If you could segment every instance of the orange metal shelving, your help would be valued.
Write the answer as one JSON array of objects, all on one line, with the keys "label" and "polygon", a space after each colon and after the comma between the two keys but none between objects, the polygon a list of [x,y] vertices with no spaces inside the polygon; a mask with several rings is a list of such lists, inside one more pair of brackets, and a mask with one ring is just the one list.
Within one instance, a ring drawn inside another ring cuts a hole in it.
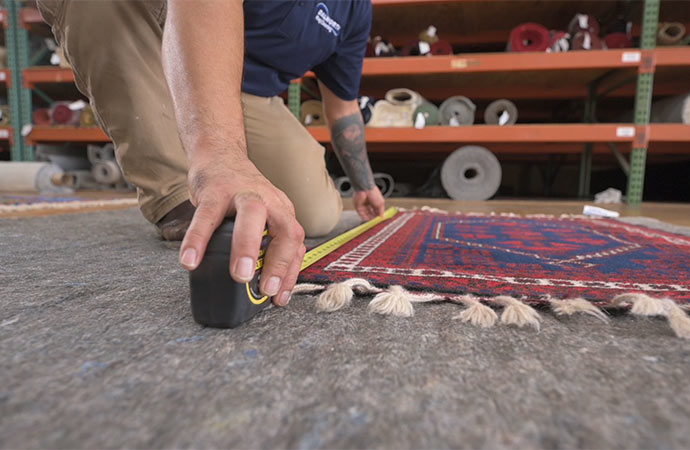
[{"label": "orange metal shelving", "polygon": [[70,83],[74,82],[74,75],[71,69],[51,66],[38,66],[25,69],[23,72],[24,86],[28,88],[34,88],[37,84],[50,83]]},{"label": "orange metal shelving", "polygon": [[66,127],[50,126],[33,126],[31,130],[25,138],[27,143],[31,145],[41,142],[110,142],[109,138],[101,129],[96,127],[90,128]]}]

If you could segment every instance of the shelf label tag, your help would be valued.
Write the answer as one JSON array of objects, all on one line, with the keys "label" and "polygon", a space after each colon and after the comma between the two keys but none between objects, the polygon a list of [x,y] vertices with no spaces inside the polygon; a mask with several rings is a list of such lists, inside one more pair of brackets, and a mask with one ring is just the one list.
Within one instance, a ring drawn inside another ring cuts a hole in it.
[{"label": "shelf label tag", "polygon": [[617,127],[616,132],[616,136],[622,138],[631,138],[635,136],[635,129],[634,127],[630,127],[624,126],[626,127]]},{"label": "shelf label tag", "polygon": [[9,130],[5,129],[0,129],[0,138],[5,139],[9,138]]},{"label": "shelf label tag", "polygon": [[33,125],[31,124],[27,124],[23,126],[21,130],[21,134],[23,137],[27,137],[32,131],[33,129]]},{"label": "shelf label tag", "polygon": [[621,58],[622,62],[627,63],[637,63],[641,61],[641,52],[637,51],[633,51],[635,52],[623,52]]},{"label": "shelf label tag", "polygon": [[5,81],[6,79],[6,72],[2,71],[0,71],[0,81]]}]

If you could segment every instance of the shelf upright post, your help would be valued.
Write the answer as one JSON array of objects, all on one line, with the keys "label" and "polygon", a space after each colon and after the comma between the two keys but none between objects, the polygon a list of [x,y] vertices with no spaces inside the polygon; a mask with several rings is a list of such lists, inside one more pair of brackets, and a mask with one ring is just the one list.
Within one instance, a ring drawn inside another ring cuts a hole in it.
[{"label": "shelf upright post", "polygon": [[654,69],[654,56],[653,52],[656,45],[656,37],[658,22],[660,0],[645,0],[643,9],[642,30],[640,45],[643,56],[639,67],[634,112],[634,121],[637,130],[636,139],[633,145],[631,156],[627,190],[627,202],[631,205],[637,205],[641,203],[643,194],[644,180],[648,135],[646,129],[649,123],[653,91]]},{"label": "shelf upright post", "polygon": [[290,110],[297,119],[301,121],[301,80],[295,80],[290,83],[288,90],[288,106]]},{"label": "shelf upright post", "polygon": [[22,70],[19,55],[19,43],[20,37],[18,36],[19,22],[19,14],[20,6],[18,0],[7,0],[5,4],[6,16],[5,37],[7,53],[7,62],[10,73],[11,86],[8,89],[8,98],[10,110],[10,120],[13,131],[13,145],[11,149],[11,161],[21,161],[26,160],[26,146],[21,132],[23,127],[21,102]]},{"label": "shelf upright post", "polygon": [[[585,144],[580,160],[578,191],[578,197],[585,198],[589,196],[590,192],[593,154],[593,143],[590,142]],[[590,84],[588,91],[588,98],[585,104],[584,123],[594,123],[596,118],[596,102],[599,82],[595,81]]]}]

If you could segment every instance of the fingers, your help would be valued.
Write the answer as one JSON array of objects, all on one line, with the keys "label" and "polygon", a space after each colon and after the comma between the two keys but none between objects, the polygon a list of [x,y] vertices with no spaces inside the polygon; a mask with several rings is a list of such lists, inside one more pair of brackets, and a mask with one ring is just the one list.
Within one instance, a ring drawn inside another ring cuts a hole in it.
[{"label": "fingers", "polygon": [[264,295],[274,296],[291,290],[297,277],[301,261],[297,265],[297,260],[300,256],[304,243],[304,231],[292,214],[279,214],[283,211],[276,211],[269,219],[269,232],[273,239],[267,248],[261,280],[260,289]]},{"label": "fingers", "polygon": [[222,221],[227,211],[227,206],[219,202],[212,200],[202,200],[198,204],[191,223],[186,233],[180,248],[179,260],[181,265],[188,270],[193,270],[197,268],[201,261],[206,250],[207,245],[212,234]]},{"label": "fingers", "polygon": [[290,300],[292,290],[297,280],[299,274],[306,250],[305,246],[302,244],[298,249],[296,256],[287,272],[286,276],[283,281],[283,284],[280,289],[278,294],[273,301],[278,306],[286,306]]},{"label": "fingers", "polygon": [[241,193],[236,195],[234,200],[236,212],[235,223],[233,231],[231,254],[229,269],[231,277],[236,281],[241,283],[248,282],[253,278],[259,253],[267,216],[267,210],[261,199],[254,193]]}]

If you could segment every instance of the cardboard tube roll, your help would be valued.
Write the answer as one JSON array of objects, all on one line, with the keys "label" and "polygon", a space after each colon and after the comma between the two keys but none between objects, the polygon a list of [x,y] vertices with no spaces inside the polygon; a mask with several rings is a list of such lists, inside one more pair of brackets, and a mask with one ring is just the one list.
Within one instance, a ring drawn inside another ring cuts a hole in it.
[{"label": "cardboard tube roll", "polygon": [[489,104],[485,111],[484,115],[485,123],[491,125],[512,125],[516,123],[518,118],[518,110],[515,104],[509,100],[505,99],[500,99]]},{"label": "cardboard tube roll", "polygon": [[444,189],[451,198],[457,200],[486,200],[492,197],[497,192],[501,182],[502,174],[501,166],[494,154],[484,147],[469,145],[460,148],[453,152],[444,162],[441,168],[441,182]]},{"label": "cardboard tube roll", "polygon": [[453,96],[444,101],[439,108],[440,110],[441,122],[443,125],[458,126],[465,126],[474,124],[475,117],[476,105],[468,98],[464,96]]}]

